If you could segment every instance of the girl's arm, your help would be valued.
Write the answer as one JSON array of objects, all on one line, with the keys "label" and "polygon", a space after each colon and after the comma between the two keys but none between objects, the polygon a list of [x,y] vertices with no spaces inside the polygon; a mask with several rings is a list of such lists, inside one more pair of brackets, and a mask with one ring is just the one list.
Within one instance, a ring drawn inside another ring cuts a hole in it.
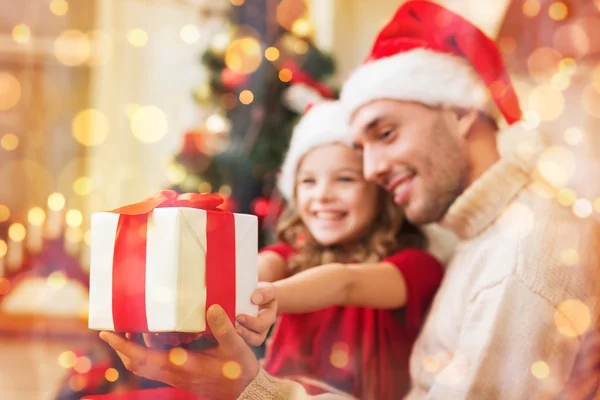
[{"label": "girl's arm", "polygon": [[275,252],[270,251],[266,251],[258,254],[258,278],[259,282],[274,282],[286,278],[288,275],[286,260]]},{"label": "girl's arm", "polygon": [[377,263],[345,264],[327,264],[309,269],[274,283],[277,290],[278,304],[278,312],[291,313],[303,313],[315,311],[332,306],[355,306],[386,309],[394,309],[404,306],[407,300],[407,291],[405,279],[396,266],[387,262]]}]

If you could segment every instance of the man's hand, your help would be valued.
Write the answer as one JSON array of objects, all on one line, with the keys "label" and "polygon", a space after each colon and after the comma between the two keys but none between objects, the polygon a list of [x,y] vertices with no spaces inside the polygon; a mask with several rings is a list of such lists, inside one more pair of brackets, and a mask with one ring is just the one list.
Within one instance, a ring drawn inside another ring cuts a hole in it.
[{"label": "man's hand", "polygon": [[264,342],[271,326],[275,323],[277,315],[277,294],[275,286],[271,283],[264,282],[260,282],[257,289],[252,296],[252,302],[259,306],[258,316],[254,317],[244,314],[238,315],[236,319],[239,324],[236,329],[239,335],[251,346],[259,346]]},{"label": "man's hand", "polygon": [[217,305],[212,305],[207,312],[207,322],[218,344],[216,347],[202,351],[187,351],[180,348],[169,350],[162,350],[144,347],[118,334],[104,331],[100,333],[100,338],[105,341],[116,351],[127,369],[140,376],[165,383],[174,387],[194,393],[202,397],[218,400],[236,399],[256,376],[259,369],[258,363],[252,350],[236,332],[231,322],[221,307]]}]

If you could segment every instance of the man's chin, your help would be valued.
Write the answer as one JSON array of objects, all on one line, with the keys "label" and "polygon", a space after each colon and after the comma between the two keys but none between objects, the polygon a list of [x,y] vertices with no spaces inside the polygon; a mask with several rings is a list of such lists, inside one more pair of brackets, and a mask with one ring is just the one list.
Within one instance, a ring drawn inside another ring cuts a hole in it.
[{"label": "man's chin", "polygon": [[409,207],[405,208],[405,213],[406,219],[410,222],[415,225],[424,225],[439,222],[444,214],[440,215],[440,213],[435,212],[431,212],[431,210],[424,210],[416,208]]}]

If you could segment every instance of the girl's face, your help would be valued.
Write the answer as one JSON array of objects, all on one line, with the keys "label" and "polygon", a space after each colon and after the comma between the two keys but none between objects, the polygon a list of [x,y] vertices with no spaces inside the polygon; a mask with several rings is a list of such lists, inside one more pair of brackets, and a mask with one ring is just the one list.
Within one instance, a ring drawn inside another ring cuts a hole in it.
[{"label": "girl's face", "polygon": [[315,148],[305,155],[299,166],[296,178],[296,198],[297,210],[304,223],[316,241],[325,246],[349,244],[360,239],[374,221],[377,215],[377,185],[366,181],[363,176],[361,157],[356,151],[342,144],[329,144]]}]

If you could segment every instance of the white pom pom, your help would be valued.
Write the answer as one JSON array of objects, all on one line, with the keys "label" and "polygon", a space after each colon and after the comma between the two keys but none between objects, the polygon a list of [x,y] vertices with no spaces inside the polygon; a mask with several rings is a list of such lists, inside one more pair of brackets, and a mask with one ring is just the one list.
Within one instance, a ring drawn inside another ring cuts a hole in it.
[{"label": "white pom pom", "polygon": [[309,104],[319,102],[323,100],[323,97],[314,89],[304,84],[296,84],[289,87],[283,94],[283,102],[289,109],[300,114],[304,113],[305,109]]}]

